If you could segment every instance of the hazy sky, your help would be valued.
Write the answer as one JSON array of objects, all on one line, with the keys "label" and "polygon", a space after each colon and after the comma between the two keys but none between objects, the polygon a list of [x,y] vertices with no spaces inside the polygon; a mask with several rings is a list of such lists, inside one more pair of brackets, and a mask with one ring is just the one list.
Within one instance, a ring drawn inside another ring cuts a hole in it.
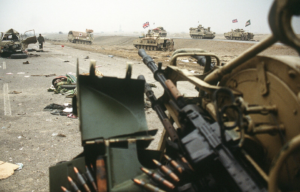
[{"label": "hazy sky", "polygon": [[[189,27],[196,27],[199,23],[206,27],[211,27],[211,30],[217,33],[223,33],[235,28],[243,28],[255,33],[270,33],[269,26],[267,20],[268,13],[273,0],[46,0],[0,0],[0,31],[6,31],[10,28],[13,28],[20,32],[23,32],[30,29],[35,29],[37,33],[54,32],[62,31],[67,32],[70,30],[85,31],[86,28],[92,29],[96,32],[112,32],[121,30],[127,32],[139,32],[149,30],[141,28],[144,22],[149,21],[151,28],[162,26],[169,32],[189,32]],[[293,23],[298,33],[300,33],[300,20],[298,17]],[[245,28],[245,22],[250,19],[252,24]],[[237,19],[238,23],[232,24],[232,19]]]}]

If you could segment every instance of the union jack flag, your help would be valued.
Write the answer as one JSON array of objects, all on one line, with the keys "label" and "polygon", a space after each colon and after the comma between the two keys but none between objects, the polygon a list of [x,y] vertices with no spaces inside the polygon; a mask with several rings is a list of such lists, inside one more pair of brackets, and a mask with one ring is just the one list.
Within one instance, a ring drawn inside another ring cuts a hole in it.
[{"label": "union jack flag", "polygon": [[236,19],[232,20],[232,23],[237,23],[238,21],[239,20]]},{"label": "union jack flag", "polygon": [[143,24],[143,28],[145,29],[145,28],[149,27],[150,23],[149,25],[149,22],[147,22]]}]

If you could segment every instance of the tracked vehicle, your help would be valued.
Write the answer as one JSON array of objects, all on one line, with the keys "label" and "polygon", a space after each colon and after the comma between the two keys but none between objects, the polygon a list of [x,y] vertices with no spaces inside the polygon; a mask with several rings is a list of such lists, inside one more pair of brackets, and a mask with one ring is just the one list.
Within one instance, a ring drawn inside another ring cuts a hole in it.
[{"label": "tracked vehicle", "polygon": [[138,49],[152,50],[156,51],[157,50],[168,51],[166,50],[172,51],[174,47],[174,43],[173,39],[161,37],[157,34],[154,33],[149,30],[146,36],[138,38],[133,41],[133,45]]},{"label": "tracked vehicle", "polygon": [[229,40],[242,40],[249,41],[253,39],[254,35],[253,33],[247,32],[246,32],[242,29],[237,29],[233,30],[229,31],[231,32],[224,33],[225,38]]},{"label": "tracked vehicle", "polygon": [[167,32],[166,31],[163,27],[159,26],[161,27],[158,27],[152,30],[155,34],[156,33],[161,37],[166,37],[167,36]]},{"label": "tracked vehicle", "polygon": [[196,39],[213,39],[215,36],[215,32],[210,31],[210,27],[206,28],[205,28],[201,25],[200,25],[196,28],[192,28],[192,27],[188,30],[190,30],[190,34],[191,38]]},{"label": "tracked vehicle", "polygon": [[73,31],[69,31],[68,36],[68,41],[73,43],[82,44],[92,44],[92,43],[94,39],[94,37],[92,33],[93,33],[93,30],[90,29],[86,29],[86,32]]}]

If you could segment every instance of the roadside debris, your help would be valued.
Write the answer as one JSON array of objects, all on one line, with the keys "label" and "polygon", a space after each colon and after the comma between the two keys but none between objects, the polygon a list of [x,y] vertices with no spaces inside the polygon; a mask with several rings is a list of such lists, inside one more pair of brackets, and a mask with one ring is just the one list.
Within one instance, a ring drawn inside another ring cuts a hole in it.
[{"label": "roadside debris", "polygon": [[55,75],[57,74],[48,74],[50,75],[45,75],[45,77],[57,76]]},{"label": "roadside debris", "polygon": [[87,56],[83,59],[89,59],[89,56]]},{"label": "roadside debris", "polygon": [[77,119],[77,116],[72,113],[67,116],[68,118]]},{"label": "roadside debris", "polygon": [[17,166],[18,164],[18,168],[16,169],[17,171],[22,170],[22,169],[24,165],[21,163],[16,163]]},{"label": "roadside debris", "polygon": [[59,133],[61,134],[56,135],[59,137],[66,137],[66,135]]},{"label": "roadside debris", "polygon": [[13,91],[12,91],[8,93],[11,94],[19,94],[23,92]]},{"label": "roadside debris", "polygon": [[108,57],[113,58],[115,56],[113,55],[108,55]]},{"label": "roadside debris", "polygon": [[67,60],[65,61],[63,62],[70,62]]},{"label": "roadside debris", "polygon": [[76,94],[76,77],[73,75],[68,73],[66,76],[61,76],[55,77],[52,81],[53,88],[52,85],[48,90],[48,91],[52,91],[54,86],[54,93],[58,94],[59,93],[68,95],[72,95]]},{"label": "roadside debris", "polygon": [[15,170],[19,168],[19,165],[14,164],[6,162],[0,161],[0,180],[3,179],[5,179],[12,175],[13,175],[14,171]]},{"label": "roadside debris", "polygon": [[35,54],[31,54],[31,53],[27,56],[32,57],[39,57],[41,55]]},{"label": "roadside debris", "polygon": [[27,62],[23,62],[23,64],[29,64],[29,61],[25,61]]},{"label": "roadside debris", "polygon": [[25,72],[19,72],[16,74],[25,74]]},{"label": "roadside debris", "polygon": [[48,105],[44,108],[44,111],[51,111],[55,109],[59,109],[62,110],[66,107],[65,106],[53,103]]},{"label": "roadside debris", "polygon": [[56,74],[50,74],[46,75],[32,75],[30,76],[36,77],[43,76],[47,77],[56,76]]}]

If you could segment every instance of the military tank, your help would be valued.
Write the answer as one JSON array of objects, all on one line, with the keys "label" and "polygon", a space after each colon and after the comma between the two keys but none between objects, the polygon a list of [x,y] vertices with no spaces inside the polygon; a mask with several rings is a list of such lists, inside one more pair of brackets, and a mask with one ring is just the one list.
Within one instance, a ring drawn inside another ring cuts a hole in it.
[{"label": "military tank", "polygon": [[206,28],[205,28],[201,25],[197,26],[199,27],[193,28],[192,27],[188,30],[190,30],[190,34],[191,38],[196,39],[213,39],[215,36],[215,32],[210,31],[210,27]]},{"label": "military tank", "polygon": [[242,40],[249,41],[253,39],[254,35],[253,33],[247,32],[246,32],[242,29],[237,29],[233,30],[229,31],[231,32],[224,33],[225,38],[229,40]]},{"label": "military tank", "polygon": [[156,51],[157,50],[168,51],[166,50],[172,51],[174,47],[174,43],[173,39],[163,37],[159,36],[159,34],[152,32],[154,31],[149,30],[147,34],[144,36],[138,38],[133,41],[133,45],[138,49],[152,50]]},{"label": "military tank", "polygon": [[158,27],[152,30],[155,34],[156,33],[161,37],[166,37],[167,36],[167,32],[166,31],[163,27],[159,26],[161,27]]},{"label": "military tank", "polygon": [[80,44],[89,44],[91,45],[94,39],[93,32],[93,30],[91,29],[86,29],[86,32],[73,31],[69,31],[68,36],[68,41],[73,43]]}]

